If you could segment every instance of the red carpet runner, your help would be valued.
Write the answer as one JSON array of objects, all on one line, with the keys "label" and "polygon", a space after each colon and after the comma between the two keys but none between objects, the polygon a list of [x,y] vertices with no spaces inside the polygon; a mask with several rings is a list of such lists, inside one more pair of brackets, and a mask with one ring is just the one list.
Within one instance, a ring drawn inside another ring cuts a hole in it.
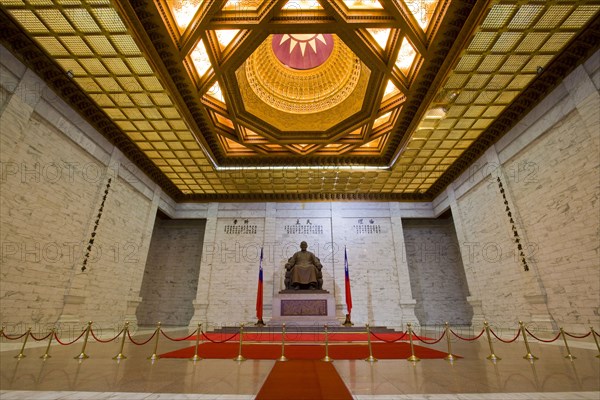
[{"label": "red carpet runner", "polygon": [[280,362],[276,363],[256,397],[256,399],[263,400],[279,400],[283,399],[302,400],[313,399],[342,400],[351,400],[352,396],[332,364],[320,361],[300,360]]},{"label": "red carpet runner", "polygon": [[[325,343],[325,333],[315,332],[310,333],[302,332],[288,332],[285,336],[286,342],[308,342],[312,341],[320,343]],[[329,342],[344,341],[344,342],[355,341],[367,341],[367,336],[366,332],[361,333],[357,332],[348,333],[344,332],[331,332],[328,336]],[[269,332],[253,333],[244,333],[244,341],[264,341],[268,342],[281,343],[281,333]],[[402,337],[402,333],[378,333],[372,336],[372,341],[394,341],[401,337],[403,341],[409,341],[408,334]],[[238,341],[240,336],[229,333],[205,333],[206,337],[213,341],[227,341],[229,340]],[[423,339],[432,341],[434,339],[424,336],[419,336]],[[192,336],[189,340],[195,342],[196,336]],[[205,341],[207,339],[203,336],[201,340]]]},{"label": "red carpet runner", "polygon": [[[238,355],[239,342],[215,343],[206,342],[199,346],[199,356],[203,358],[223,359],[234,358]],[[411,355],[409,343],[403,342],[395,343],[372,343],[373,357],[381,359],[406,359]],[[285,356],[291,360],[319,360],[325,356],[325,345],[310,345],[291,344],[285,346]],[[329,344],[329,356],[333,359],[362,359],[367,358],[369,354],[367,344]],[[281,344],[243,344],[242,355],[249,359],[278,359],[281,355]],[[445,357],[446,353],[420,346],[414,345],[416,357],[424,359],[439,359]],[[194,354],[194,346],[159,355],[164,358],[191,358]]]}]

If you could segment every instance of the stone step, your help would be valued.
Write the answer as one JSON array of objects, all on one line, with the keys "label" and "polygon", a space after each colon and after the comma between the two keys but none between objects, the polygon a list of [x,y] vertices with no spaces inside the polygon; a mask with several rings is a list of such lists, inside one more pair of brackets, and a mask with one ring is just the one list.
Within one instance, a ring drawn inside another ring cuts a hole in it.
[{"label": "stone step", "polygon": [[[244,326],[244,332],[259,333],[279,333],[283,330],[281,325],[268,325],[263,327],[253,326]],[[286,324],[286,332],[305,333],[313,333],[317,332],[324,333],[324,329],[323,326],[296,326]],[[328,326],[328,332],[347,333],[365,333],[367,329],[363,326],[353,326],[349,327],[343,326]],[[235,333],[239,332],[239,326],[225,326],[206,333]],[[374,326],[369,329],[375,333],[401,333],[404,332],[382,326]]]}]

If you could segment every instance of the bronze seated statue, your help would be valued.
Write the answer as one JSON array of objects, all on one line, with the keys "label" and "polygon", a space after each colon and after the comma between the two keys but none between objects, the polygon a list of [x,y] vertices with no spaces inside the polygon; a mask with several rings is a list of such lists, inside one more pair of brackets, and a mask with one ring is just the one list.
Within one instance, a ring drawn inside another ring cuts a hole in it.
[{"label": "bronze seated statue", "polygon": [[288,261],[285,265],[286,272],[284,281],[286,290],[322,290],[323,284],[322,271],[322,265],[319,259],[311,252],[307,251],[307,243],[304,241],[300,243],[301,251],[295,253]]}]

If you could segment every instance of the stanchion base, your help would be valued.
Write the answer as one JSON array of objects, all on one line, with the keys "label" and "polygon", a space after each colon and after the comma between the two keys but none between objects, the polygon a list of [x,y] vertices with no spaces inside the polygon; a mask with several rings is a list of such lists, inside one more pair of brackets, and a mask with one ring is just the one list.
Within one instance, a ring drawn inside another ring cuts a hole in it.
[{"label": "stanchion base", "polygon": [[566,358],[572,361],[572,360],[576,359],[576,357],[570,354],[569,354],[563,358]]},{"label": "stanchion base", "polygon": [[377,362],[378,360],[371,355],[364,360],[365,361],[373,363],[371,362]]},{"label": "stanchion base", "polygon": [[244,361],[247,359],[245,358],[244,358],[241,354],[239,355],[235,358],[232,360],[237,361]]},{"label": "stanchion base", "polygon": [[126,359],[127,357],[121,353],[120,353],[112,358],[114,360]]},{"label": "stanchion base", "polygon": [[152,355],[146,359],[154,361],[160,359],[160,356],[156,354],[154,354]]},{"label": "stanchion base", "polygon": [[260,327],[263,327],[267,325],[262,321],[264,320],[260,319],[253,325]]},{"label": "stanchion base", "polygon": [[27,357],[22,353],[19,354],[13,357],[20,360],[21,359],[25,357]]},{"label": "stanchion base", "polygon": [[527,353],[524,357],[523,355],[523,359],[534,360],[538,360],[539,358],[535,356],[530,353]]},{"label": "stanchion base", "polygon": [[501,358],[496,356],[493,352],[492,354],[491,354],[487,357],[485,358],[492,361],[497,361],[501,360]]},{"label": "stanchion base", "polygon": [[288,358],[283,355],[276,360],[279,361],[283,362],[288,361]]},{"label": "stanchion base", "polygon": [[416,362],[420,361],[420,358],[416,357],[418,356],[412,355],[406,359],[408,360],[406,361]]},{"label": "stanchion base", "polygon": [[192,361],[197,361],[202,360],[202,358],[196,354],[197,355],[195,355],[188,360]]},{"label": "stanchion base", "polygon": [[444,358],[445,360],[450,361],[454,361],[456,360],[456,356],[450,353],[445,357]]},{"label": "stanchion base", "polygon": [[328,362],[333,362],[333,359],[328,356],[326,356],[322,359],[321,360],[321,361]]},{"label": "stanchion base", "polygon": [[52,357],[48,354],[45,354],[39,357],[44,360],[45,360],[49,358],[50,358]]},{"label": "stanchion base", "polygon": [[351,322],[350,315],[348,314],[346,314],[346,317],[344,323],[341,325],[346,326],[351,326],[355,325]]},{"label": "stanchion base", "polygon": [[74,357],[74,359],[80,359],[80,360],[89,358],[88,354],[82,353],[79,355]]}]

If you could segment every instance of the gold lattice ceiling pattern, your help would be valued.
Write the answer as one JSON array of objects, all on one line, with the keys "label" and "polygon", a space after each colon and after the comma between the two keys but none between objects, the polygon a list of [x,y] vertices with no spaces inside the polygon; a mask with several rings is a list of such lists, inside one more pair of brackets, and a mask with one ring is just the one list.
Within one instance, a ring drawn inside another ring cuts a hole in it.
[{"label": "gold lattice ceiling pattern", "polygon": [[[425,193],[598,14],[599,1],[473,1],[467,17],[461,15],[460,2],[429,0],[340,0],[244,1],[161,0],[132,3],[103,0],[0,0],[3,9],[63,70],[182,193],[205,195],[364,193]],[[332,58],[313,70],[294,71],[274,57],[270,46],[274,34],[332,34],[336,42]],[[433,64],[446,32],[459,19],[465,24],[455,42],[448,46],[445,63]],[[320,110],[318,90],[340,97]],[[259,96],[260,87],[267,96],[280,97],[270,102]],[[423,94],[423,81],[430,83]],[[309,83],[303,89],[300,77]],[[430,78],[432,65],[437,75]]]}]

